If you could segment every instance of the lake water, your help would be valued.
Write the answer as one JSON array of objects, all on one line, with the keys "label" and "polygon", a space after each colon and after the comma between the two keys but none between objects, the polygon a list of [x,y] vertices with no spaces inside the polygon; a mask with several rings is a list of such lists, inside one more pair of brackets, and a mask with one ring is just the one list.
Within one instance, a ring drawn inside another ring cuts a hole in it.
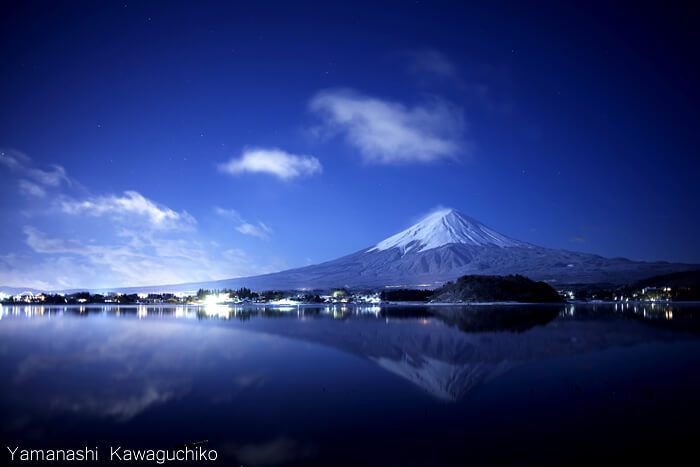
[{"label": "lake water", "polygon": [[0,424],[3,462],[11,458],[5,446],[40,449],[99,447],[100,463],[109,464],[110,446],[137,449],[165,449],[206,440],[206,448],[217,452],[216,465],[318,464],[323,465],[420,465],[508,463],[555,463],[616,458],[627,461],[636,457],[668,463],[694,450],[700,429],[700,305],[598,305],[446,307],[308,307],[279,309],[203,308],[156,306],[120,307],[87,306],[79,307],[3,306],[0,315]]}]

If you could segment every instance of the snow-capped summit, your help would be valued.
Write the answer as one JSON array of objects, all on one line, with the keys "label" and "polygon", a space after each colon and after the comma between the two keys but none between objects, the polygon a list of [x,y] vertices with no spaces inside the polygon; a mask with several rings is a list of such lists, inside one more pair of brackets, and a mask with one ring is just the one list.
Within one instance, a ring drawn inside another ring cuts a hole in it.
[{"label": "snow-capped summit", "polygon": [[404,254],[410,252],[422,252],[449,244],[461,244],[475,246],[493,245],[500,247],[528,247],[526,243],[512,239],[490,229],[474,219],[464,215],[453,209],[441,209],[426,216],[421,221],[409,228],[380,242],[368,250],[368,252],[387,250],[393,248],[399,248]]}]

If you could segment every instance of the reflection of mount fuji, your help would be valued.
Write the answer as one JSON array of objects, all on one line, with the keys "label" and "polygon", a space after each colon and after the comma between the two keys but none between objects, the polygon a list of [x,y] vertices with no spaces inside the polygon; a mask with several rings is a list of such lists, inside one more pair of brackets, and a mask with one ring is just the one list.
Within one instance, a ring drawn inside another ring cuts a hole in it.
[{"label": "reflection of mount fuji", "polygon": [[[436,397],[445,400],[458,400],[475,388],[517,367],[551,358],[578,353],[599,351],[615,347],[636,345],[670,337],[671,331],[660,330],[638,322],[612,318],[608,321],[579,321],[560,317],[542,325],[563,310],[563,305],[545,308],[523,307],[476,307],[472,309],[461,307],[434,307],[428,310],[441,318],[408,319],[361,317],[347,319],[342,323],[329,319],[253,319],[246,323],[246,329],[317,343],[370,360],[385,369],[415,384]],[[446,325],[441,319],[458,326]]]}]

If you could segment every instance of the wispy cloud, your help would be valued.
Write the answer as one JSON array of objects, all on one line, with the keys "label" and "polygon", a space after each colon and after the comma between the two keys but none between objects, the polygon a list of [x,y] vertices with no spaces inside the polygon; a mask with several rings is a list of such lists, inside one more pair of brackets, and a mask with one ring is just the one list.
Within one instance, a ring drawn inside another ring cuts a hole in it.
[{"label": "wispy cloud", "polygon": [[258,222],[257,225],[247,221],[234,209],[226,209],[218,207],[214,210],[218,215],[230,219],[239,225],[235,229],[242,234],[257,237],[264,240],[269,239],[270,234],[273,232],[271,228],[266,225],[262,222]]},{"label": "wispy cloud", "polygon": [[136,191],[127,191],[121,196],[112,195],[83,200],[66,199],[60,202],[61,209],[64,213],[78,215],[100,216],[109,214],[116,216],[135,216],[146,220],[148,225],[155,229],[162,229],[185,230],[192,228],[197,222],[187,211],[177,212],[165,206],[161,206],[146,198]]},{"label": "wispy cloud", "polygon": [[459,79],[459,74],[457,68],[449,58],[444,53],[432,48],[421,48],[423,49],[414,50],[406,53],[410,60],[409,69],[415,73],[426,73],[440,78]]},{"label": "wispy cloud", "polygon": [[266,225],[259,221],[258,225],[254,225],[249,223],[245,223],[238,226],[236,230],[243,234],[248,235],[254,236],[263,239],[268,239],[271,231]]},{"label": "wispy cloud", "polygon": [[46,196],[46,191],[40,186],[30,181],[22,179],[18,182],[20,193],[28,197],[42,198]]},{"label": "wispy cloud", "polygon": [[0,148],[0,164],[13,169],[19,168],[29,163],[30,159],[28,156],[21,152],[10,148]]},{"label": "wispy cloud", "polygon": [[245,172],[270,174],[284,180],[290,179],[302,176],[308,176],[322,172],[322,165],[316,157],[305,155],[295,155],[279,149],[273,148],[247,148],[243,152],[240,158],[233,158],[227,162],[219,165],[219,170],[223,172],[235,175]]},{"label": "wispy cloud", "polygon": [[237,248],[234,248],[226,250],[221,254],[224,258],[230,261],[239,262],[243,261],[246,262],[248,261],[248,255],[242,250]]},{"label": "wispy cloud", "polygon": [[280,269],[273,258],[268,258],[267,263],[261,264],[259,258],[249,256],[245,251],[233,247],[222,251],[209,248],[194,238],[171,239],[155,232],[123,232],[111,241],[104,239],[96,243],[71,239],[54,234],[50,234],[29,225],[24,227],[25,243],[36,253],[32,258],[14,255],[0,256],[0,283],[4,285],[30,287],[43,289],[90,288],[159,285],[220,279],[273,272]]},{"label": "wispy cloud", "polygon": [[26,236],[26,243],[35,251],[41,253],[58,253],[91,254],[90,248],[82,245],[76,241],[55,238],[48,235],[31,226],[25,226],[23,230]]},{"label": "wispy cloud", "polygon": [[45,196],[47,188],[58,188],[63,184],[70,186],[72,182],[68,176],[64,167],[54,164],[50,165],[50,170],[44,170],[34,167],[30,158],[25,154],[19,151],[12,149],[0,149],[0,165],[8,168],[13,172],[20,172],[23,177],[31,178],[33,182],[24,178],[20,179],[18,183],[19,192],[23,195],[27,197],[41,198]]},{"label": "wispy cloud", "polygon": [[569,242],[576,243],[585,243],[587,238],[581,235],[573,235],[569,237]]},{"label": "wispy cloud", "polygon": [[47,171],[39,169],[29,169],[27,173],[37,181],[47,186],[58,187],[62,182],[71,185],[71,181],[68,177],[65,170],[62,166],[53,164],[55,165],[51,165],[51,170]]},{"label": "wispy cloud", "polygon": [[243,222],[242,217],[239,212],[234,209],[226,209],[219,207],[215,207],[215,211],[217,215],[231,219],[237,222]]},{"label": "wispy cloud", "polygon": [[464,122],[462,111],[457,107],[440,98],[432,98],[422,105],[409,107],[401,103],[389,101],[363,95],[350,90],[324,90],[315,95],[310,102],[310,109],[323,119],[322,129],[329,133],[339,132],[345,135],[348,142],[359,150],[365,160],[371,163],[386,164],[420,162],[424,163],[457,156],[465,150],[465,144],[463,140]]},{"label": "wispy cloud", "polygon": [[[512,72],[509,66],[475,62],[461,57],[459,65],[442,51],[429,47],[425,47],[402,53],[403,57],[407,59],[406,66],[409,72],[425,87],[443,86],[448,83],[470,100],[470,109],[480,109],[492,114],[497,114],[502,116],[511,114],[517,110],[513,97],[513,85]],[[537,137],[540,131],[531,125],[522,130],[529,138]]]}]

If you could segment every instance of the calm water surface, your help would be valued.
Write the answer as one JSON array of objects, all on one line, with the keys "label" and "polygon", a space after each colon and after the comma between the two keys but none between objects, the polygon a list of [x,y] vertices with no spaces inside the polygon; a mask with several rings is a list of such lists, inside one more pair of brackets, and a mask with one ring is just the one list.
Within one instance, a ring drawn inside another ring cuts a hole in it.
[{"label": "calm water surface", "polygon": [[123,307],[67,307],[3,306],[0,315],[0,437],[3,461],[10,460],[5,445],[33,448],[74,448],[98,446],[101,458],[108,459],[110,445],[136,449],[166,449],[203,440],[218,453],[217,465],[322,464],[371,464],[414,465],[567,462],[616,458],[671,461],[693,451],[700,429],[700,306],[696,305],[574,305],[557,306],[419,307],[315,307],[255,310],[239,308],[198,308],[155,306]]}]

